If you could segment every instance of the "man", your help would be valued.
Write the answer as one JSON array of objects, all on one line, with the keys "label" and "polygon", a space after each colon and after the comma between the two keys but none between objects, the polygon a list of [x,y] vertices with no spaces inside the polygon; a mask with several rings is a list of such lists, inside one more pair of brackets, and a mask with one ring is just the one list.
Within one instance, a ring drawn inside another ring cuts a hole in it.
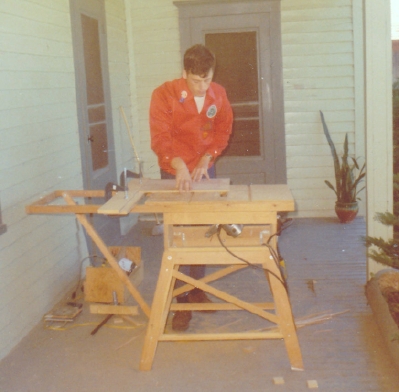
[{"label": "man", "polygon": [[[215,57],[205,46],[198,44],[188,49],[184,55],[184,66],[182,78],[165,83],[153,91],[150,107],[150,120],[151,146],[158,158],[162,179],[176,179],[176,187],[182,192],[191,190],[193,182],[216,177],[214,165],[214,161],[226,147],[232,130],[233,113],[224,88],[212,81],[215,67]],[[187,330],[192,314],[188,311],[175,312],[172,322],[173,330]],[[178,302],[210,302],[203,291],[196,289],[184,295],[177,298]],[[197,280],[205,275],[205,266],[191,266],[189,275]]]}]

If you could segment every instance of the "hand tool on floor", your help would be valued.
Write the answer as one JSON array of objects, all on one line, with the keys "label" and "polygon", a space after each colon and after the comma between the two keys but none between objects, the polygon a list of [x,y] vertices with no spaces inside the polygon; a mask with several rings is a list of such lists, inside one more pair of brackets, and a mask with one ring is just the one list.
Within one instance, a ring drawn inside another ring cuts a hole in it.
[{"label": "hand tool on floor", "polygon": [[[112,318],[113,314],[108,314],[105,319],[91,332],[91,335],[95,335],[102,326],[104,325]],[[117,294],[114,290],[113,292],[113,299],[114,305],[118,305]]]}]

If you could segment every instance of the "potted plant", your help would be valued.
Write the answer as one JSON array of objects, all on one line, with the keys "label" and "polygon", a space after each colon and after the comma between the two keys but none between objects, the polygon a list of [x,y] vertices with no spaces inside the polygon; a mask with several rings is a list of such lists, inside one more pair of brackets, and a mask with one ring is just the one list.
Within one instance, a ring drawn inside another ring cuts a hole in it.
[{"label": "potted plant", "polygon": [[335,206],[336,213],[341,223],[351,222],[356,216],[358,211],[358,200],[360,200],[357,196],[360,191],[364,189],[364,187],[359,190],[357,188],[359,184],[364,178],[366,174],[365,169],[365,163],[360,169],[356,159],[351,156],[349,160],[348,149],[348,138],[347,134],[345,135],[344,146],[344,152],[340,160],[337,153],[322,112],[320,110],[320,114],[324,132],[330,147],[334,163],[335,179],[335,188],[328,179],[324,181],[335,193],[337,198]]},{"label": "potted plant", "polygon": [[[367,282],[366,289],[366,294],[368,301],[387,347],[396,365],[399,367],[399,262],[399,238],[394,238],[386,240],[378,237],[366,236],[364,239],[366,246],[370,248],[367,254],[370,258],[383,265],[389,267],[378,272]],[[389,212],[376,214],[375,219],[384,225],[395,226],[399,226],[399,202],[394,202],[394,214]],[[395,192],[399,192],[399,173],[394,176],[394,186]]]}]

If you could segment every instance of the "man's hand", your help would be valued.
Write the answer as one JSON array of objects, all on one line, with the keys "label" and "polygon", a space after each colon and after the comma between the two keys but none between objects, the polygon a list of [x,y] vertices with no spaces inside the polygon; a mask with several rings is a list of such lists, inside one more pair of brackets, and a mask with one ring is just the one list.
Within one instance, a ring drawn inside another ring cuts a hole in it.
[{"label": "man's hand", "polygon": [[178,157],[174,158],[173,158],[171,162],[171,166],[176,170],[176,187],[180,192],[189,191],[192,189],[192,179],[190,175],[189,171],[186,165],[182,159]]},{"label": "man's hand", "polygon": [[199,162],[192,172],[191,175],[192,180],[196,182],[199,182],[204,176],[208,179],[209,179],[208,168],[211,158],[210,156],[204,155]]}]

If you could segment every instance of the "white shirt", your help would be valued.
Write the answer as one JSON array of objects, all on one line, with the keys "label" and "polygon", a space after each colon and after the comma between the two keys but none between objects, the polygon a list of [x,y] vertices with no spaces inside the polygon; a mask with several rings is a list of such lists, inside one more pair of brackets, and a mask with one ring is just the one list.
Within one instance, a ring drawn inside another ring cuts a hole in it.
[{"label": "white shirt", "polygon": [[194,96],[194,97],[196,104],[198,112],[199,113],[201,113],[203,106],[204,106],[205,96],[201,97]]}]

